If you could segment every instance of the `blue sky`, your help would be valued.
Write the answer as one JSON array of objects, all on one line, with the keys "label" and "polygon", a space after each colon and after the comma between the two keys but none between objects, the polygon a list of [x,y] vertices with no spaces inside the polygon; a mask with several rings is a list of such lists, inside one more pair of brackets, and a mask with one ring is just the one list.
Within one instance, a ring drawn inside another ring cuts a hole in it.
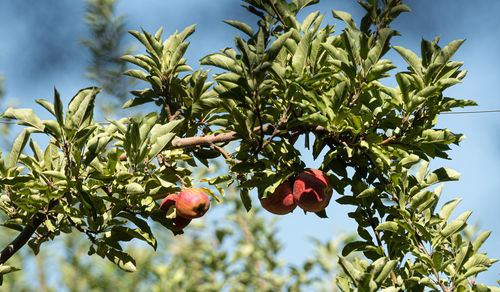
[{"label": "blue sky", "polygon": [[[1,110],[15,99],[20,106],[41,109],[34,102],[35,97],[51,99],[55,85],[67,102],[78,89],[94,84],[83,77],[90,54],[78,42],[88,34],[83,21],[84,1],[67,1],[47,0],[43,1],[2,1],[0,5],[0,33],[3,37],[0,43],[0,71],[5,80],[5,95]],[[500,96],[498,92],[500,60],[497,55],[500,50],[500,34],[499,30],[500,1],[411,0],[404,2],[414,11],[402,15],[393,25],[403,36],[393,38],[393,45],[401,45],[419,54],[421,38],[430,39],[440,35],[442,46],[455,39],[467,39],[453,59],[465,62],[464,68],[469,72],[463,83],[446,91],[447,96],[476,100],[480,105],[472,110],[500,109]],[[457,170],[462,174],[460,181],[446,184],[442,197],[442,203],[457,197],[463,198],[454,216],[469,210],[473,211],[470,222],[478,222],[481,230],[494,230],[483,249],[491,257],[500,258],[500,225],[497,220],[500,204],[500,154],[498,144],[500,140],[500,113],[484,114],[441,115],[438,126],[465,134],[468,138],[458,147],[454,147],[450,154],[451,161],[438,160],[430,164],[433,169],[444,166]],[[208,1],[204,0],[162,1],[142,0],[138,6],[137,1],[119,0],[118,13],[127,14],[127,29],[156,31],[161,25],[165,29],[164,36],[194,23],[198,24],[196,32],[190,39],[191,43],[187,56],[188,62],[193,68],[197,68],[199,59],[226,46],[232,46],[236,31],[221,21],[231,18],[253,24],[253,20],[240,5],[241,1],[229,0]],[[354,222],[346,216],[350,209],[333,202],[327,209],[330,219],[322,220],[312,214],[306,215],[298,211],[279,219],[280,235],[286,247],[282,256],[293,263],[298,263],[311,253],[312,245],[307,237],[315,237],[324,240],[334,237],[337,232],[353,230]],[[326,13],[326,21],[338,24],[337,30],[341,29],[341,25],[331,17],[330,9],[349,11],[358,22],[362,15],[362,9],[352,0],[323,1],[319,4],[308,9],[307,13],[318,10]],[[500,278],[500,264],[496,263],[479,281],[492,285]],[[406,66],[397,54],[391,52],[387,57],[402,69]],[[310,167],[317,167],[319,162],[304,154],[304,159]],[[128,36],[127,42],[134,45],[134,39]]]}]

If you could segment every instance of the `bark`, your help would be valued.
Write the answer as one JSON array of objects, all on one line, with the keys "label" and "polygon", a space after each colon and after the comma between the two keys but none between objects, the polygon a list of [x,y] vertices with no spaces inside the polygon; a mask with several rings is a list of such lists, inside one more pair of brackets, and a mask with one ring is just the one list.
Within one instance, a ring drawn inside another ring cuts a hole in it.
[{"label": "bark", "polygon": [[[3,264],[18,251],[21,247],[25,245],[34,233],[39,226],[43,223],[46,218],[46,214],[39,211],[32,216],[31,223],[26,225],[19,235],[8,245],[0,252],[0,265]],[[49,202],[48,210],[52,208],[56,205],[57,200],[53,200]]]}]

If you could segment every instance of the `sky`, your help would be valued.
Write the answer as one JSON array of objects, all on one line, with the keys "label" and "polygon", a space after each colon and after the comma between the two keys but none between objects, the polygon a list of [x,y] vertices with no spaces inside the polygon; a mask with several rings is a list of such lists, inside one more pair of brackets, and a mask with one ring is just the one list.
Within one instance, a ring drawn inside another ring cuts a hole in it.
[{"label": "sky", "polygon": [[[55,85],[66,103],[80,89],[94,84],[83,76],[90,56],[79,41],[89,35],[83,20],[84,1],[47,0],[43,1],[0,1],[0,73],[4,80],[5,97],[0,106],[1,112],[10,104],[34,108],[36,112],[44,112],[33,100],[42,97],[51,100]],[[464,110],[483,110],[500,109],[500,95],[498,91],[500,60],[497,55],[500,50],[500,34],[499,30],[500,1],[409,0],[405,2],[413,11],[402,15],[392,25],[403,35],[393,38],[393,45],[400,45],[419,54],[421,38],[431,40],[440,35],[442,47],[454,39],[467,39],[453,59],[465,62],[464,68],[469,72],[463,83],[444,91],[447,96],[464,99],[474,99],[480,106]],[[492,234],[483,247],[491,258],[500,258],[500,225],[497,220],[500,203],[499,189],[500,155],[498,144],[500,140],[500,113],[441,115],[437,126],[464,134],[468,138],[449,153],[452,160],[436,160],[431,163],[431,168],[448,167],[461,173],[460,181],[445,184],[441,204],[457,197],[463,198],[451,218],[469,210],[474,211],[468,222],[479,224],[479,230],[493,230]],[[229,0],[208,1],[204,0],[162,1],[142,0],[140,5],[131,0],[118,0],[117,13],[127,15],[127,29],[139,30],[140,26],[151,33],[164,26],[164,37],[196,22],[196,33],[190,37],[191,44],[187,54],[188,62],[195,69],[199,67],[198,60],[208,54],[233,44],[233,38],[238,32],[221,20],[233,19],[253,24],[254,20],[240,5],[241,1]],[[285,246],[282,256],[292,263],[300,263],[312,253],[313,243],[307,238],[314,237],[324,241],[330,239],[341,232],[354,230],[354,222],[346,216],[350,209],[332,201],[327,209],[330,219],[319,219],[315,215],[298,212],[284,216],[278,221],[279,235]],[[361,7],[352,0],[323,1],[307,10],[301,16],[317,10],[326,13],[325,22],[337,23],[337,30],[341,30],[342,25],[331,17],[330,9],[349,11],[358,23],[363,14]],[[500,263],[496,263],[488,272],[481,274],[479,281],[494,286],[500,277]],[[386,55],[402,70],[407,66],[395,52]],[[318,167],[320,163],[305,153],[303,159],[309,167]],[[133,37],[128,36],[126,42],[138,46]]]}]

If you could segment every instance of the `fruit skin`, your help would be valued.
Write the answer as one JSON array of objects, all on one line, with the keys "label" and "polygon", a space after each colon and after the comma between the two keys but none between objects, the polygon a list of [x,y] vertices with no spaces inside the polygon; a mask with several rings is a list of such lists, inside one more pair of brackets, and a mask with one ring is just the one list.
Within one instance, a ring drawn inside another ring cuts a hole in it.
[{"label": "fruit skin", "polygon": [[324,172],[316,169],[308,169],[298,175],[294,183],[293,194],[297,202],[299,207],[306,211],[313,212],[318,212],[324,210],[329,204],[332,194],[332,186],[331,182]]},{"label": "fruit skin", "polygon": [[206,213],[210,206],[210,201],[208,195],[202,190],[198,188],[189,188],[181,191],[177,199],[176,204],[177,215],[185,218],[190,219],[198,218],[202,216]]},{"label": "fruit skin", "polygon": [[278,215],[283,215],[292,212],[297,206],[297,201],[293,195],[290,180],[286,180],[278,186],[275,190],[272,195],[265,198],[260,198],[260,201],[263,208],[272,213]]},{"label": "fruit skin", "polygon": [[[188,225],[191,221],[191,219],[189,219],[182,217],[177,214],[176,213],[176,217],[172,219],[173,221],[173,226],[168,228],[171,230],[174,231],[180,231]],[[175,206],[176,202],[178,198],[179,194],[171,194],[164,198],[164,199],[160,205],[160,209],[161,209],[167,212],[171,206]]]},{"label": "fruit skin", "polygon": [[122,153],[119,157],[119,161],[123,161],[127,160],[127,156],[126,153]]}]

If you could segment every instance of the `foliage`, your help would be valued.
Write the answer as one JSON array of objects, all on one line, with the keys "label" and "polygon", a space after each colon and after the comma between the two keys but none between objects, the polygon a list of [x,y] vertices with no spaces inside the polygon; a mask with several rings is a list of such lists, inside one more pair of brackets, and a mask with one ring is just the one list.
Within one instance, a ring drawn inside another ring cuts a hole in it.
[{"label": "foliage", "polygon": [[[29,109],[7,109],[2,117],[14,119],[26,127],[15,141],[8,159],[0,163],[2,193],[0,208],[9,217],[1,225],[35,235],[28,242],[36,254],[42,243],[75,229],[85,234],[90,241],[89,253],[105,257],[127,271],[136,271],[135,261],[122,247],[121,243],[137,238],[156,248],[158,244],[150,226],[150,219],[168,228],[173,221],[158,209],[158,200],[171,193],[199,184],[218,201],[224,196],[224,188],[234,183],[238,185],[241,199],[247,210],[251,209],[249,190],[256,189],[260,197],[267,197],[285,179],[292,178],[306,167],[296,143],[303,136],[315,159],[322,159],[321,169],[327,172],[339,196],[337,203],[355,206],[348,215],[358,223],[357,232],[362,239],[348,243],[342,251],[343,257],[359,250],[368,260],[349,261],[341,257],[339,263],[346,274],[337,276],[337,284],[342,291],[458,290],[486,291],[490,288],[475,282],[475,277],[496,262],[478,250],[490,233],[483,233],[472,241],[466,241],[460,233],[466,226],[470,211],[449,220],[458,200],[449,201],[438,211],[438,201],[443,187],[441,183],[458,179],[458,173],[444,167],[430,172],[428,165],[432,158],[447,158],[450,144],[459,144],[464,136],[436,127],[439,114],[454,108],[475,105],[473,101],[444,97],[444,90],[460,82],[466,75],[461,63],[451,59],[464,40],[454,41],[441,48],[437,41],[422,41],[420,57],[405,48],[391,45],[391,38],[400,34],[389,25],[401,13],[410,10],[400,0],[358,1],[367,12],[358,26],[347,12],[332,10],[333,17],[346,23],[345,29],[337,35],[332,25],[323,25],[324,14],[313,12],[300,23],[296,16],[301,9],[317,2],[313,0],[244,0],[246,9],[259,18],[256,28],[235,20],[226,22],[240,31],[233,47],[206,56],[199,63],[224,70],[207,82],[209,75],[203,68],[194,71],[183,57],[189,45],[188,38],[196,30],[194,25],[163,39],[161,29],[153,34],[143,30],[129,32],[145,47],[145,54],[126,55],[121,58],[141,68],[127,70],[125,74],[148,83],[147,88],[130,92],[135,96],[124,104],[125,108],[153,102],[161,109],[139,118],[125,118],[103,125],[93,122],[93,105],[100,89],[93,87],[80,90],[69,103],[65,115],[59,94],[55,90],[53,102],[36,100],[54,116],[54,120],[41,120]],[[197,180],[191,176],[192,168],[210,164],[222,155],[231,173]],[[396,66],[383,57],[393,49],[409,64],[407,70],[395,73],[396,87],[385,86],[382,82]],[[50,142],[43,150],[30,136],[36,132],[50,136]],[[27,144],[31,150],[31,156],[21,153]],[[237,141],[236,150],[227,145],[232,141]],[[10,272],[9,267],[2,266],[2,273]],[[310,148],[309,135],[315,138]],[[0,264],[6,254],[1,251]],[[125,152],[126,160],[118,159]]]},{"label": "foliage", "polygon": [[[336,263],[338,250],[352,237],[342,237],[325,243],[316,242],[315,254],[299,266],[290,265],[280,259],[282,244],[278,241],[274,224],[275,220],[269,220],[269,216],[264,216],[260,207],[247,213],[232,191],[225,204],[215,207],[224,210],[224,219],[213,224],[203,221],[191,228],[189,233],[182,237],[174,237],[161,226],[153,225],[160,242],[164,242],[156,252],[143,246],[131,245],[126,251],[138,258],[137,273],[129,274],[114,268],[113,264],[94,257],[85,257],[86,243],[75,233],[66,235],[56,248],[49,249],[52,253],[41,251],[37,258],[41,260],[41,271],[50,266],[53,274],[59,275],[57,281],[49,281],[49,274],[39,275],[30,281],[25,280],[31,277],[26,273],[22,277],[8,277],[4,283],[4,289],[15,291],[30,291],[35,288],[39,291],[197,291],[248,291],[249,289],[261,291],[278,291],[285,287],[291,291],[330,291],[339,267]],[[29,257],[25,257],[24,262],[30,261]]]}]

